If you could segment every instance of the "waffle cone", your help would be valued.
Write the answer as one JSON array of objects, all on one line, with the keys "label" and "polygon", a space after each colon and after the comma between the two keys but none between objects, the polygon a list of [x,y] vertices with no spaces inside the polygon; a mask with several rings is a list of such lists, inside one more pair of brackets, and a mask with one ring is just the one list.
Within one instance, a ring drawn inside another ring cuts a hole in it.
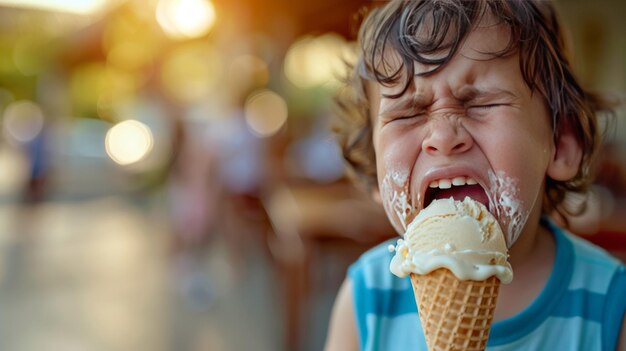
[{"label": "waffle cone", "polygon": [[411,274],[411,280],[413,287],[420,318],[429,350],[485,350],[493,317],[499,290],[500,281],[497,277],[493,276],[483,281],[461,280],[455,277],[451,271],[442,268],[425,275]]}]

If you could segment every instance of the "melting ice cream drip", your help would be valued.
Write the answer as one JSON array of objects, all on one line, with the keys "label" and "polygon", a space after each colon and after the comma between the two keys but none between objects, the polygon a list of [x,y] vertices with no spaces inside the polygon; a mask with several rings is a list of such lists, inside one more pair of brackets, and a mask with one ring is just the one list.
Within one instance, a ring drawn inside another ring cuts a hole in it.
[{"label": "melting ice cream drip", "polygon": [[519,198],[519,189],[517,185],[518,181],[516,179],[509,177],[501,170],[496,173],[489,171],[490,188],[487,192],[491,208],[495,209],[495,214],[506,228],[505,235],[508,248],[512,246],[518,238],[528,218],[530,211],[524,209]]},{"label": "melting ice cream drip", "polygon": [[408,223],[408,218],[411,213],[414,212],[414,207],[408,194],[408,172],[401,172],[395,171],[385,175],[381,185],[381,196],[384,207],[394,226],[400,225],[400,228],[396,227],[398,229],[406,230]]},{"label": "melting ice cream drip", "polygon": [[411,274],[427,274],[438,268],[447,268],[460,280],[483,280],[494,275],[504,283],[510,282],[512,278],[512,269],[507,260],[507,247],[501,227],[496,224],[496,220],[485,206],[466,197],[462,202],[450,199],[436,199],[426,208],[420,212],[410,225],[402,239],[398,239],[396,245],[389,245],[388,250],[395,253],[390,263],[390,272],[401,278]]}]

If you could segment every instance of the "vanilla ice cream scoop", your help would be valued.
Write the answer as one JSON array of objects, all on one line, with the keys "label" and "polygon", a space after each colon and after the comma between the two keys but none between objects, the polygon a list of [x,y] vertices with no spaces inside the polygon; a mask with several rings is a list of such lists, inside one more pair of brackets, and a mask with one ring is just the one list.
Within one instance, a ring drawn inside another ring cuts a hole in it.
[{"label": "vanilla ice cream scoop", "polygon": [[399,239],[396,246],[390,248],[396,251],[390,266],[391,272],[399,277],[404,277],[412,273],[427,274],[439,268],[447,268],[460,280],[484,280],[494,275],[503,283],[509,283],[513,277],[512,269],[507,260],[508,255],[504,235],[497,221],[484,205],[467,197],[462,201],[456,201],[452,198],[435,200],[426,208],[421,211],[409,225],[403,239]]}]

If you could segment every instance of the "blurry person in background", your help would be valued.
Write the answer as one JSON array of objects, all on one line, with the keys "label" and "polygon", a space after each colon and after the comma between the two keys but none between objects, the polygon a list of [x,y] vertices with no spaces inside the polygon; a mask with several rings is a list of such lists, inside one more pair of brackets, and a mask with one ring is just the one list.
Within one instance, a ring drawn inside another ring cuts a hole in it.
[{"label": "blurry person in background", "polygon": [[216,207],[220,196],[220,187],[216,172],[217,155],[213,151],[203,149],[195,136],[190,136],[186,126],[182,125],[178,132],[178,152],[170,174],[169,187],[171,221],[173,228],[172,248],[174,277],[174,284],[184,299],[195,307],[199,308],[206,307],[212,299],[213,291],[209,280],[203,268],[204,256],[206,248],[213,236],[218,224]]},{"label": "blurry person in background", "polygon": [[[50,169],[49,135],[52,121],[48,117],[39,104],[29,100],[24,99],[9,102],[2,112],[2,136],[7,147],[14,149],[26,162],[26,173],[24,177],[25,183],[19,194],[20,199],[25,205],[37,204],[45,198]],[[0,102],[0,112],[2,109],[2,102]]]},{"label": "blurry person in background", "polygon": [[45,199],[46,193],[46,188],[49,172],[49,158],[47,146],[47,126],[44,124],[39,132],[30,140],[26,142],[23,146],[29,162],[29,168],[28,179],[24,188],[22,198],[25,204],[31,205],[36,204]]},{"label": "blurry person in background", "polygon": [[207,150],[202,147],[202,141],[185,129],[183,125],[179,134],[179,149],[171,172],[170,193],[172,204],[173,225],[176,231],[176,235],[173,243],[175,251],[181,250],[185,251],[196,246],[200,246],[209,240],[213,231],[213,227],[217,225],[217,212],[216,208],[219,197],[220,187],[217,171],[217,153],[213,150]]},{"label": "blurry person in background", "polygon": [[[178,286],[188,301],[198,307],[207,306],[215,293],[216,283],[212,279],[223,279],[218,289],[228,289],[227,285],[236,283],[245,265],[246,254],[241,251],[246,249],[247,244],[262,236],[255,232],[259,227],[257,221],[262,220],[259,196],[262,186],[266,184],[267,164],[266,146],[263,140],[251,133],[246,124],[241,107],[216,106],[209,116],[202,116],[184,121],[179,153],[171,174],[170,193],[175,236],[173,246]],[[227,277],[211,277],[211,260],[218,260],[218,266],[225,268]],[[211,257],[208,253],[216,247],[226,249]]]}]

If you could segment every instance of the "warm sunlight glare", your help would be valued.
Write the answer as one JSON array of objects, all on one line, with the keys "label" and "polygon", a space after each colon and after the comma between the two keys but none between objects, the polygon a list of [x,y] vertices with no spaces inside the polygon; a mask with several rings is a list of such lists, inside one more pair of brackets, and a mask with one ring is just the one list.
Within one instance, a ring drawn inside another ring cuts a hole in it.
[{"label": "warm sunlight glare", "polygon": [[208,0],[159,0],[157,7],[156,17],[158,22],[166,34],[175,39],[183,39],[200,37],[208,33],[215,24],[216,16],[215,8],[212,2]]},{"label": "warm sunlight glare", "polygon": [[121,165],[127,165],[135,163],[143,159],[149,154],[152,149],[154,141],[152,133],[148,126],[136,120],[125,120],[115,125],[107,132],[105,140],[106,152],[113,161]]}]

